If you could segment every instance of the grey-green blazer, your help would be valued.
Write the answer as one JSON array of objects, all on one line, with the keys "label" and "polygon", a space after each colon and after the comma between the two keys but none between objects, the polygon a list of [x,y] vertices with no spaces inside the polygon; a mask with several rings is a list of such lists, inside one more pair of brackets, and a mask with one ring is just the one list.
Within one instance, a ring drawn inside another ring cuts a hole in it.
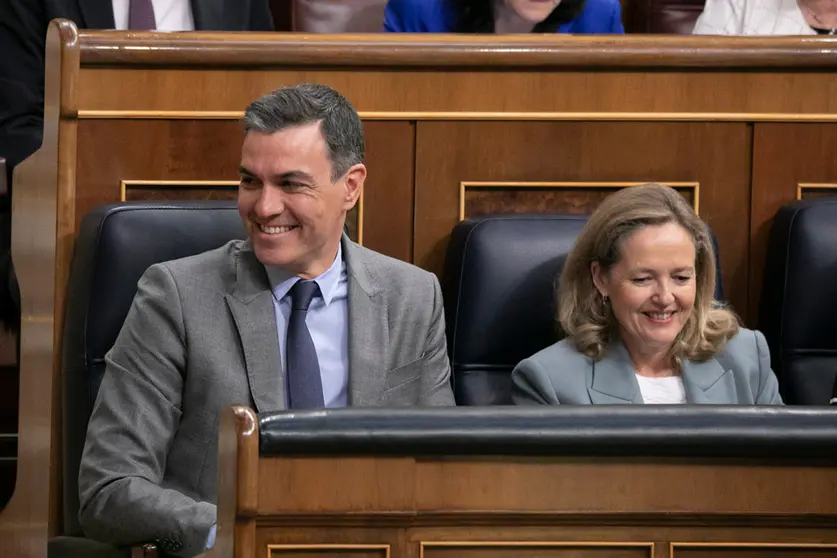
[{"label": "grey-green blazer", "polygon": [[[566,338],[518,363],[512,374],[512,397],[515,403],[522,405],[543,404],[547,405],[568,404],[572,405],[595,404],[643,404],[632,362],[624,345],[620,342],[614,343],[600,360],[595,361],[577,351]],[[696,404],[782,405],[777,380],[770,367],[770,358],[765,338],[760,332],[742,328],[715,357],[703,362],[684,361],[681,368],[688,403]]]}]

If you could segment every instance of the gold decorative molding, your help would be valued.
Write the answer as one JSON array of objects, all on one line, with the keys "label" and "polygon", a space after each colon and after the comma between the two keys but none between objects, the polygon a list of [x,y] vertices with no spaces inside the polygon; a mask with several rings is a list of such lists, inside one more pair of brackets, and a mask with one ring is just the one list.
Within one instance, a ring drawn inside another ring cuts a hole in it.
[{"label": "gold decorative molding", "polygon": [[[654,121],[783,122],[837,122],[837,114],[829,113],[745,113],[700,112],[580,112],[478,111],[359,111],[360,117],[365,120],[387,120],[444,121]],[[198,120],[240,120],[243,116],[243,111],[199,111],[177,110],[78,110],[75,117],[79,119],[134,119],[175,120],[179,119]]]},{"label": "gold decorative molding", "polygon": [[[127,201],[127,191],[133,187],[139,187],[148,186],[152,187],[173,186],[179,188],[185,188],[238,187],[240,181],[220,180],[132,180],[120,180],[120,201],[124,202]],[[362,189],[356,205],[357,211],[357,244],[363,245],[364,200],[364,190]]]},{"label": "gold decorative molding", "polygon": [[120,180],[120,201],[127,202],[127,193],[129,189],[146,186],[149,187],[174,186],[178,188],[202,188],[223,187],[227,188],[238,187],[240,181],[218,180]]},{"label": "gold decorative molding", "polygon": [[384,558],[390,558],[390,545],[386,544],[267,544],[267,558],[272,558],[277,555],[281,556],[281,553],[287,551],[322,551],[326,552],[339,551],[362,551],[375,550],[382,551]]},{"label": "gold decorative molding", "polygon": [[[580,189],[584,188],[591,189],[601,188],[606,189],[617,189],[648,184],[650,181],[624,182],[610,182],[600,181],[592,182],[588,181],[548,182],[493,181],[461,181],[459,191],[459,221],[463,221],[465,217],[465,197],[467,189],[506,189],[523,188]],[[699,182],[664,182],[656,182],[677,189],[689,188],[693,190],[694,201],[693,206],[696,214],[699,215]]]},{"label": "gold decorative molding", "polygon": [[605,541],[598,542],[584,541],[420,541],[419,558],[426,558],[424,550],[435,548],[496,548],[500,547],[535,548],[550,548],[554,549],[567,548],[614,549],[622,548],[645,549],[649,552],[649,558],[655,558],[655,542],[627,542]]},{"label": "gold decorative molding", "polygon": [[837,544],[823,543],[770,543],[748,542],[671,542],[669,545],[669,554],[670,558],[676,558],[675,554],[676,550],[701,549],[730,549],[753,550],[767,549],[782,550],[837,550]]},{"label": "gold decorative molding", "polygon": [[833,190],[836,196],[837,194],[837,183],[797,183],[796,198],[798,200],[802,200],[805,192],[805,190]]}]

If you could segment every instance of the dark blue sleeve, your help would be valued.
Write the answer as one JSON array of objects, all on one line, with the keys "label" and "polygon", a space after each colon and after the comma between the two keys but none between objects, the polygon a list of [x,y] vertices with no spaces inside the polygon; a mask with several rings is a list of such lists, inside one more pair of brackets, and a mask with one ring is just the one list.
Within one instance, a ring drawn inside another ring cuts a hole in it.
[{"label": "dark blue sleeve", "polygon": [[416,32],[415,19],[415,7],[411,0],[389,0],[386,5],[384,23],[384,32]]},{"label": "dark blue sleeve", "polygon": [[625,33],[621,18],[621,3],[618,1],[614,2],[611,19],[610,33],[617,34],[623,34]]}]

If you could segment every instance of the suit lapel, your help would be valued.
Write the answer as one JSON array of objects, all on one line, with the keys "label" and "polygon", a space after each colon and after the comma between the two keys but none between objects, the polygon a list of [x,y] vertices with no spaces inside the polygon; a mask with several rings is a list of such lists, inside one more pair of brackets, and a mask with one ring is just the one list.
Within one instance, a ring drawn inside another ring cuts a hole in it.
[{"label": "suit lapel", "polygon": [[386,389],[386,352],[389,346],[389,327],[387,301],[379,289],[376,275],[369,265],[360,247],[355,244],[344,235],[342,242],[348,277],[348,303],[349,323],[348,344],[349,366],[349,405],[354,406],[372,406],[380,404],[382,394]]},{"label": "suit lapel", "polygon": [[272,294],[264,267],[257,260],[248,241],[241,246],[236,258],[236,274],[234,292],[225,296],[240,336],[244,354],[251,394],[259,412],[279,410],[286,408],[284,372],[279,351],[278,333]]},{"label": "suit lapel", "polygon": [[79,0],[79,7],[84,21],[82,27],[88,29],[114,29],[115,27],[112,4],[112,0]]},{"label": "suit lapel", "polygon": [[737,400],[737,393],[732,372],[724,368],[716,358],[703,362],[684,361],[682,365],[682,374],[688,402],[695,404],[735,404]]},{"label": "suit lapel", "polygon": [[642,404],[642,400],[637,381],[633,372],[634,367],[623,343],[619,340],[615,340],[601,359],[593,364],[592,369],[588,372],[591,376],[588,380],[588,393],[593,404],[622,404],[631,403]]}]

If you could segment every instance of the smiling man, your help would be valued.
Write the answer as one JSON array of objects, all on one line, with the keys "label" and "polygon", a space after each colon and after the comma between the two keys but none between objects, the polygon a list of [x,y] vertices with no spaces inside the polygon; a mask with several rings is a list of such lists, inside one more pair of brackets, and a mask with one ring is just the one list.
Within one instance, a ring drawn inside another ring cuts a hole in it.
[{"label": "smiling man", "polygon": [[366,176],[362,123],[353,107],[337,92],[325,86],[305,84],[276,90],[252,103],[245,112],[238,207],[249,238],[197,256],[151,266],[141,279],[133,305],[115,345],[106,358],[107,368],[89,426],[79,479],[81,501],[80,520],[88,536],[118,545],[158,539],[170,554],[196,555],[214,541],[219,413],[230,404],[246,404],[262,411],[348,406],[453,406],[440,285],[433,274],[359,246],[343,234],[346,215],[358,201]]}]

